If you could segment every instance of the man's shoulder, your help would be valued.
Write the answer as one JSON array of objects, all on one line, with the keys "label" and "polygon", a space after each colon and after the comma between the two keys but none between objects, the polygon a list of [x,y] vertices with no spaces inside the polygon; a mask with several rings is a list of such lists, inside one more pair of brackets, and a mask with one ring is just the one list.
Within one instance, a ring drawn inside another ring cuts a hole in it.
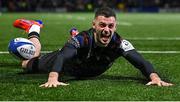
[{"label": "man's shoulder", "polygon": [[113,36],[111,41],[115,43],[119,43],[120,44],[123,39],[116,31]]},{"label": "man's shoulder", "polygon": [[92,33],[93,33],[92,29],[88,29],[90,30],[86,30],[81,32],[77,35],[76,36],[71,38],[69,41],[69,43],[70,43],[76,46],[76,48],[82,47],[89,46],[90,43],[91,45],[92,37]]},{"label": "man's shoulder", "polygon": [[117,33],[115,31],[115,35],[114,33],[113,37],[115,45],[117,45],[117,47],[122,49],[124,51],[129,51],[135,49],[131,43],[127,40],[123,38]]},{"label": "man's shoulder", "polygon": [[115,31],[113,37],[115,37],[119,39],[121,38],[120,34],[119,34],[116,32]]},{"label": "man's shoulder", "polygon": [[86,36],[89,37],[87,36],[92,36],[93,32],[93,29],[91,28],[87,30],[85,30],[80,32],[77,36],[84,36],[82,37]]}]

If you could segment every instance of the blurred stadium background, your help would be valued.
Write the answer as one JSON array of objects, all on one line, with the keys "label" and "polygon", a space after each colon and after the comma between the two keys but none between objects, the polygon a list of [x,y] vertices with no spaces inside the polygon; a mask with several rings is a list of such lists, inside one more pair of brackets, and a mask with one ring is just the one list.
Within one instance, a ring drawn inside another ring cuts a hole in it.
[{"label": "blurred stadium background", "polygon": [[0,11],[3,12],[45,12],[49,11],[54,12],[75,12],[80,11],[82,12],[93,11],[98,8],[104,6],[108,6],[115,9],[115,10],[123,12],[179,12],[180,10],[180,0],[0,0]]}]

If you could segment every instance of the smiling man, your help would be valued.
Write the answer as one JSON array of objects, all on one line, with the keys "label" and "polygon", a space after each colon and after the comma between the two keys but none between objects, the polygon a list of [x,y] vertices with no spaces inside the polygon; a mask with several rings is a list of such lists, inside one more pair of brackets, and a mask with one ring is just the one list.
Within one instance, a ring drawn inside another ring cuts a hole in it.
[{"label": "smiling man", "polygon": [[62,49],[53,52],[40,57],[40,53],[41,45],[39,39],[40,27],[43,25],[38,24],[33,21],[25,21],[21,19],[16,20],[14,24],[15,27],[23,29],[27,31],[29,40],[33,42],[37,49],[34,58],[29,60],[25,60],[22,62],[22,66],[26,72],[31,73],[49,73],[48,81],[44,84],[40,85],[42,87],[56,87],[60,85],[69,85],[58,80],[59,76],[63,74],[73,76],[79,78],[94,77],[99,75],[103,73],[110,68],[115,60],[121,56],[123,57],[138,69],[139,69],[146,78],[150,80],[146,85],[150,85],[154,84],[160,86],[170,86],[173,84],[162,81],[158,75],[154,70],[152,64],[145,60],[135,49],[130,42],[126,40],[119,36],[120,35],[116,32],[116,16],[114,11],[108,7],[104,7],[97,10],[93,21],[92,26],[89,30],[83,31],[77,34],[72,34],[75,35],[71,37],[63,47]]},{"label": "smiling man", "polygon": [[109,43],[110,42],[115,30],[116,30],[116,22],[115,15],[111,17],[105,17],[105,15],[99,15],[98,17],[98,14],[101,14],[97,12],[97,14],[93,22],[93,29],[95,30],[94,33],[94,37],[96,44],[102,47],[106,47]]}]

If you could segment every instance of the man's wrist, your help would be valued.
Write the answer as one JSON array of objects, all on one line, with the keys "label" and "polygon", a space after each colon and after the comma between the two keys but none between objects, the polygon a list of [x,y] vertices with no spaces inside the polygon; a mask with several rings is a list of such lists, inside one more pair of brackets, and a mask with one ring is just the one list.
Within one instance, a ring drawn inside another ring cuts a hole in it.
[{"label": "man's wrist", "polygon": [[51,79],[55,80],[58,80],[58,76],[59,76],[58,72],[51,72],[50,71],[48,80],[53,80]]},{"label": "man's wrist", "polygon": [[161,80],[161,79],[158,75],[157,73],[151,73],[150,75],[150,79],[153,80]]}]

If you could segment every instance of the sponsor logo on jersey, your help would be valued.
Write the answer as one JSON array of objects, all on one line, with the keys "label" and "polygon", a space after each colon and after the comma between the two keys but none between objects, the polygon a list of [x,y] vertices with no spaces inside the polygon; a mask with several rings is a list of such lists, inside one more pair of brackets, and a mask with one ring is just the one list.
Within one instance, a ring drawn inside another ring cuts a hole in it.
[{"label": "sponsor logo on jersey", "polygon": [[120,47],[122,49],[125,51],[129,51],[134,49],[133,45],[128,41],[126,40],[122,40]]}]

